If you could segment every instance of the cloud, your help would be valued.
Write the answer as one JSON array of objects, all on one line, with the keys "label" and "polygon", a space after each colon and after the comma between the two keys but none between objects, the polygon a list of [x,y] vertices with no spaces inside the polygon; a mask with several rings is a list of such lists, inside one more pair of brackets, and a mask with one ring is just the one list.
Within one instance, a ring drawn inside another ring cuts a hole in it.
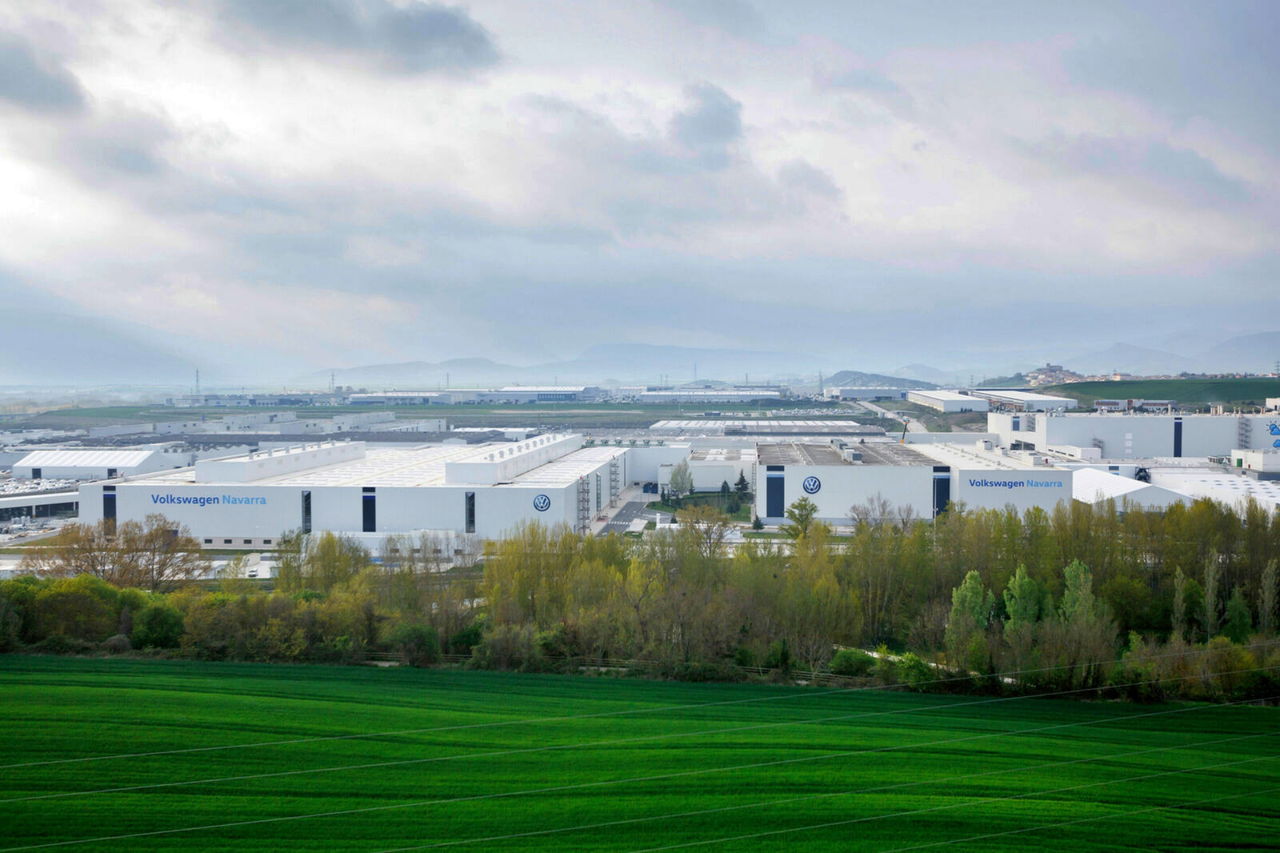
[{"label": "cloud", "polygon": [[48,56],[38,53],[25,41],[13,36],[0,35],[0,98],[37,112],[76,112],[84,108],[84,94],[76,77]]},{"label": "cloud", "polygon": [[386,0],[216,0],[221,19],[240,32],[252,34],[265,41],[306,51],[331,50],[366,60],[381,71],[400,74],[457,73],[482,69],[496,64],[500,56],[490,34],[463,9],[433,3],[411,2],[399,5]]},{"label": "cloud", "polygon": [[705,82],[687,86],[684,92],[687,105],[671,119],[670,129],[673,139],[692,153],[708,168],[723,168],[729,161],[731,149],[742,137],[742,104],[719,87]]},{"label": "cloud", "polygon": [[1057,136],[1028,147],[1029,154],[1042,162],[1076,175],[1086,175],[1129,185],[1137,191],[1160,198],[1171,198],[1201,205],[1237,205],[1251,199],[1250,187],[1240,181],[1224,175],[1214,163],[1194,151],[1153,140],[1107,137],[1085,134],[1074,137]]}]

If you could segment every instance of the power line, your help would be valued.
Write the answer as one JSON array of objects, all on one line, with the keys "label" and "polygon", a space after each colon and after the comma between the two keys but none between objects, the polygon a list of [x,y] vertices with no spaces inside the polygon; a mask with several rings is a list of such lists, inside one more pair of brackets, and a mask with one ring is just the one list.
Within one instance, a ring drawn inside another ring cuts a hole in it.
[{"label": "power line", "polygon": [[[836,688],[829,690],[796,692],[777,696],[767,696],[714,702],[635,708],[587,714],[568,715],[398,730],[235,744],[57,759],[0,765],[0,770],[15,769],[73,763],[81,763],[252,748],[422,734],[528,724],[540,724],[697,709],[876,691],[883,692],[907,687],[899,684]],[[998,680],[1065,669],[1083,668],[1118,662],[1114,659],[997,672],[986,676]],[[914,683],[915,688],[973,681],[973,675],[960,675]],[[1201,655],[1210,651],[1206,648],[1189,651],[1181,651],[1143,656],[1144,661],[1190,654]],[[1280,639],[1239,646],[1244,649],[1266,648],[1280,644]],[[1020,698],[1034,698],[1033,694]]]},{"label": "power line", "polygon": [[[925,746],[935,746],[996,738],[1003,736],[1032,734],[1073,727],[1081,724],[1069,723],[954,738],[925,744],[902,745],[845,751],[724,767],[697,769],[645,776],[440,799],[413,801],[406,803],[379,805],[299,815],[291,815],[167,829],[46,843],[3,849],[14,850],[49,848],[220,829],[388,811],[436,805],[443,805],[603,787],[638,782],[658,781],[742,770],[790,765],[828,759],[878,753]],[[983,705],[1023,699],[1044,698],[1092,691],[1097,688],[1081,688],[1071,690],[946,705],[942,709]],[[1165,715],[1171,712],[1150,712],[1094,722],[1103,723]],[[1273,666],[1224,671],[1216,675],[1270,670],[1280,668]],[[1124,687],[1153,683],[1148,680],[1115,686]],[[1171,681],[1202,677],[1198,674],[1166,680]],[[569,746],[588,746],[592,744],[578,744]]]},{"label": "power line", "polygon": [[[1268,736],[1271,732],[1233,737],[1198,743],[1148,749],[1088,758],[1045,763],[889,785],[824,793],[675,813],[662,814],[590,824],[478,838],[456,840],[425,845],[384,850],[379,853],[406,853],[412,851],[506,840],[518,838],[606,828],[660,820],[664,820],[780,805],[861,794],[876,793],[930,784],[937,784],[1011,773],[1134,757],[1147,754],[1181,749],[1205,747]],[[1244,704],[1255,700],[1243,700],[1216,706],[1198,706],[1194,708],[1168,712],[1175,713]],[[1093,720],[1073,725],[1090,725]]]},{"label": "power line", "polygon": [[[1221,769],[1280,758],[1280,754],[1252,758],[1198,767],[1152,773],[1120,779],[1106,780],[1053,789],[1028,792],[1013,795],[954,803],[920,809],[827,822],[799,827],[791,827],[748,834],[636,850],[631,853],[648,853],[754,839],[797,832],[807,831],[901,817],[906,817],[959,808],[979,806],[1036,796],[1044,796],[1112,784],[1140,781],[1148,779]],[[973,839],[955,839],[942,842],[892,849],[897,852],[958,843]],[[1251,796],[1280,789],[1274,788],[1259,792],[1254,792],[1235,796]],[[1011,834],[1011,831],[975,837],[980,838]],[[1162,806],[1138,811],[1153,810]],[[1070,821],[1057,825],[1067,825]]]}]

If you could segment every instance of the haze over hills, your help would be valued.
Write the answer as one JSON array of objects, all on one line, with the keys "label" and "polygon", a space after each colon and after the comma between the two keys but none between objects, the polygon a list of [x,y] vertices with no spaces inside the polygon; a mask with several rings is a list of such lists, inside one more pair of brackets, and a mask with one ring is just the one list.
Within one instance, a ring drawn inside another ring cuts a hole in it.
[{"label": "haze over hills", "polygon": [[920,380],[854,370],[842,370],[825,379],[824,383],[828,388],[845,387],[891,387],[920,389],[924,390],[938,388],[936,384]]},{"label": "haze over hills", "polygon": [[677,385],[697,379],[712,379],[730,382],[768,381],[801,373],[816,373],[820,363],[809,355],[795,353],[621,343],[592,346],[573,359],[526,366],[505,364],[482,358],[466,358],[435,362],[418,361],[318,371],[295,380],[308,385],[327,384],[331,375],[336,384],[366,387],[432,388],[448,384],[453,386],[534,383],[600,384],[607,378],[620,382],[666,382]]},{"label": "haze over hills", "polygon": [[1105,349],[1068,358],[1060,363],[1077,373],[1098,374],[1117,372],[1139,375],[1161,375],[1195,371],[1195,359],[1165,351],[1119,342]]}]

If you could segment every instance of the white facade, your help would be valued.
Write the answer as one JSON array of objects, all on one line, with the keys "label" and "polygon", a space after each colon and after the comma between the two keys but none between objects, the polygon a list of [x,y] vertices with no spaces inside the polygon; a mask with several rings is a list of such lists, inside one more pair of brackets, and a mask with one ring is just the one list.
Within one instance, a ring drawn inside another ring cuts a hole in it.
[{"label": "white facade", "polygon": [[1098,448],[1103,459],[1227,456],[1234,449],[1264,449],[1273,447],[1280,438],[1280,426],[1275,415],[1191,415],[1083,413],[1079,414],[997,413],[988,413],[988,431],[998,434],[1001,444],[1011,447],[1017,445],[1046,449],[1057,446]]},{"label": "white facade", "polygon": [[157,512],[189,528],[195,537],[209,547],[252,547],[268,545],[283,532],[293,530],[385,534],[435,530],[498,539],[526,520],[583,530],[613,503],[629,480],[627,447],[581,447],[581,437],[557,435],[536,438],[519,444],[461,445],[369,449],[359,443],[315,445],[199,463],[191,468],[125,482],[88,484],[80,489],[80,518],[90,524],[107,517],[138,520]]},{"label": "white facade", "polygon": [[1012,410],[1033,412],[1044,411],[1058,411],[1076,408],[1079,402],[1072,398],[1046,395],[1024,391],[972,389],[969,394],[988,400],[991,404]]},{"label": "white facade", "polygon": [[907,392],[906,399],[910,402],[929,407],[945,413],[962,412],[988,412],[990,403],[985,399],[960,393],[956,391],[942,390],[919,391],[913,390]]},{"label": "white facade", "polygon": [[879,399],[894,400],[908,399],[910,389],[902,388],[878,387],[839,387],[830,389],[825,394],[830,398],[845,400],[875,400]]},{"label": "white facade", "polygon": [[637,402],[649,404],[672,403],[710,403],[759,402],[776,401],[785,397],[782,391],[769,389],[723,390],[701,389],[675,389],[658,391],[644,391],[636,394],[634,398]]},{"label": "white facade", "polygon": [[162,470],[171,466],[160,449],[122,449],[108,448],[98,449],[82,448],[75,449],[39,450],[28,453],[13,464],[12,476],[22,479],[70,479],[75,480],[102,479],[143,474]]}]

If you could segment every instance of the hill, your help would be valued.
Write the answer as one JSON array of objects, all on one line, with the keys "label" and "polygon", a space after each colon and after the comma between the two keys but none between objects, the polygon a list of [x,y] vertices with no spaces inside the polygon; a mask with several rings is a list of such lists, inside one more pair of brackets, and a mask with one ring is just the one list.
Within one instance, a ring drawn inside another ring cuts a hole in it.
[{"label": "hill", "polygon": [[0,655],[0,689],[8,701],[0,753],[2,795],[23,817],[0,822],[2,846],[108,850],[367,851],[467,845],[470,850],[630,850],[709,845],[719,849],[883,850],[962,844],[959,850],[1040,850],[1149,849],[1160,838],[1181,849],[1255,849],[1280,832],[1276,802],[1275,708],[1208,705],[1137,705],[1026,697],[961,697],[875,690],[652,682],[643,679],[432,670],[49,657]]},{"label": "hill", "polygon": [[1195,370],[1196,360],[1163,351],[1121,342],[1102,350],[1075,356],[1061,362],[1072,370],[1085,374],[1105,374],[1119,372],[1142,376],[1149,375],[1174,375]]},{"label": "hill", "polygon": [[939,388],[939,386],[930,382],[893,376],[850,370],[842,370],[823,380],[828,387],[865,387],[908,388],[926,390]]},{"label": "hill", "polygon": [[1072,383],[1035,389],[1045,394],[1059,394],[1079,400],[1082,406],[1089,407],[1098,399],[1171,399],[1183,404],[1207,404],[1214,403],[1260,405],[1267,397],[1280,396],[1280,379],[1186,379]]}]

